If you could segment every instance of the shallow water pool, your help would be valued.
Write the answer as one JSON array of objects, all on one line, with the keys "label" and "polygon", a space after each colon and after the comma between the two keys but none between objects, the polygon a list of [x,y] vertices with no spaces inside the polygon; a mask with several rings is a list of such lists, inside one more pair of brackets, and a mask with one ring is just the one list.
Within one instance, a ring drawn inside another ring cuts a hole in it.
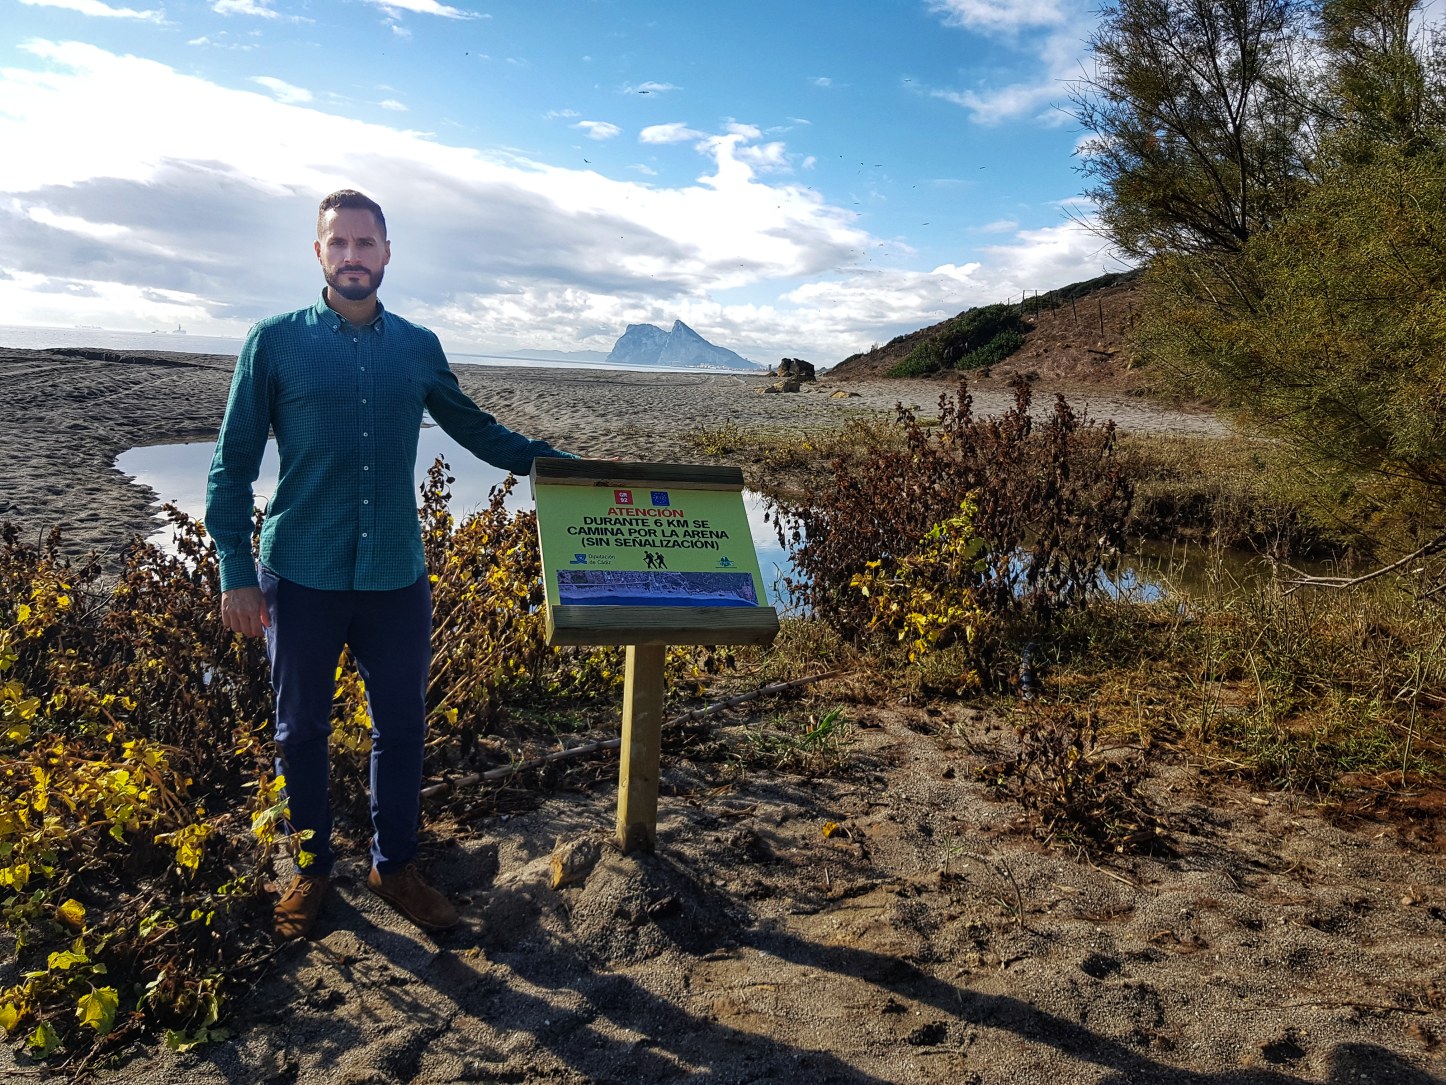
[{"label": "shallow water pool", "polygon": [[[155,492],[162,502],[171,502],[196,519],[204,516],[206,481],[216,442],[210,440],[134,447],[117,457],[116,469]],[[476,459],[437,426],[426,426],[420,433],[415,480],[419,489],[431,465],[439,456],[447,462],[453,477],[451,511],[459,521],[488,502],[490,490],[502,484],[508,473]],[[743,497],[769,603],[786,610],[789,604],[782,587],[782,578],[793,573],[788,553],[778,542],[772,525],[764,521],[764,498],[748,490]],[[268,442],[255,488],[257,504],[262,506],[275,488],[279,461],[274,440]],[[507,498],[507,508],[523,512],[534,507],[530,485],[524,479]],[[172,543],[169,528],[159,526],[149,541],[168,549]]]}]

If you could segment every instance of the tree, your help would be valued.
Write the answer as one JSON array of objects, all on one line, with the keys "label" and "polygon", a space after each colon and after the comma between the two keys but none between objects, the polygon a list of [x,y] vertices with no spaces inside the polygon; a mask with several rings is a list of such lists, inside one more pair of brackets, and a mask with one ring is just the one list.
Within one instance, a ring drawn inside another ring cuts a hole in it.
[{"label": "tree", "polygon": [[1101,25],[1090,42],[1096,70],[1074,87],[1075,116],[1093,136],[1082,148],[1083,171],[1097,183],[1088,193],[1099,205],[1105,231],[1124,256],[1144,262],[1164,254],[1227,255],[1238,253],[1254,234],[1274,221],[1293,198],[1308,171],[1303,146],[1311,112],[1292,55],[1307,26],[1306,0],[1121,0],[1103,11]]},{"label": "tree", "polygon": [[1334,493],[1363,493],[1361,478],[1374,500],[1429,531],[1446,530],[1446,212],[1446,154],[1377,146],[1368,161],[1339,166],[1311,188],[1282,223],[1252,239],[1244,256],[1262,292],[1262,303],[1250,314],[1214,324],[1217,339],[1208,364],[1196,369],[1203,385],[1228,394],[1236,415],[1254,429],[1285,439]]},{"label": "tree", "polygon": [[1373,147],[1384,146],[1409,150],[1421,148],[1430,139],[1430,129],[1436,127],[1427,66],[1420,49],[1421,42],[1411,27],[1412,14],[1420,5],[1418,0],[1324,0],[1319,17],[1321,41],[1326,58],[1327,86],[1321,110],[1329,113],[1338,132],[1337,152],[1346,159],[1370,156]]},{"label": "tree", "polygon": [[1327,499],[1363,524],[1371,509],[1388,509],[1393,520],[1430,532],[1446,532],[1446,178],[1446,98],[1426,37],[1411,28],[1417,0],[1323,0],[1312,10],[1299,0],[1121,0],[1106,11],[1093,43],[1097,72],[1077,93],[1078,117],[1095,135],[1082,151],[1105,231],[1123,253],[1145,262],[1146,311],[1136,328],[1143,355],[1203,391],[1253,431],[1284,441]]}]

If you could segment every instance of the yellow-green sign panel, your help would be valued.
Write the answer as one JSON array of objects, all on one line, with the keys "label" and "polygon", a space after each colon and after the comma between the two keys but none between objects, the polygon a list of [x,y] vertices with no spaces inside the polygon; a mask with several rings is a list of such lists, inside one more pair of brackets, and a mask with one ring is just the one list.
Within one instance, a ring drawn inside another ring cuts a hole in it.
[{"label": "yellow-green sign panel", "polygon": [[545,588],[550,605],[666,606],[766,606],[763,583],[741,494],[737,491],[695,490],[671,486],[633,485],[626,487],[537,484],[535,491]]}]

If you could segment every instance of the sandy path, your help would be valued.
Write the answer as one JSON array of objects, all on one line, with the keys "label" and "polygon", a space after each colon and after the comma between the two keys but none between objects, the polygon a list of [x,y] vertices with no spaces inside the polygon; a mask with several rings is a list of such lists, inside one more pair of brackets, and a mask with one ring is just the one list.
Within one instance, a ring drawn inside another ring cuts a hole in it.
[{"label": "sandy path", "polygon": [[969,709],[853,708],[847,772],[834,779],[767,773],[727,780],[713,767],[666,759],[656,858],[604,857],[583,883],[556,892],[547,886],[548,856],[557,840],[604,836],[613,816],[611,789],[552,797],[528,813],[450,824],[435,806],[424,860],[462,909],[464,926],[433,941],[410,928],[362,888],[365,858],[346,856],[315,941],[293,945],[238,1015],[239,1037],[182,1056],[152,1045],[102,1081],[162,1085],[290,1082],[382,1085],[465,1081],[628,1085],[691,1081],[794,1085],[1442,1085],[1443,864],[1385,838],[1327,827],[1303,803],[1222,786],[1203,795],[1191,771],[1163,766],[1149,794],[1172,805],[1171,854],[1092,865],[1034,844],[1010,828],[1017,812],[974,781],[986,720]]}]

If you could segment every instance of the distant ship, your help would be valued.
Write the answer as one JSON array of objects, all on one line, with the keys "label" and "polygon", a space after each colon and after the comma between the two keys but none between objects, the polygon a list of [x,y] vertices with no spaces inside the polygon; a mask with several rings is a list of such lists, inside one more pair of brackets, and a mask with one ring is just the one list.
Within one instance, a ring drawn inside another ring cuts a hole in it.
[{"label": "distant ship", "polygon": [[179,323],[173,331],[163,333],[158,329],[153,330],[151,334],[162,334],[183,335],[187,334],[184,328]]}]

